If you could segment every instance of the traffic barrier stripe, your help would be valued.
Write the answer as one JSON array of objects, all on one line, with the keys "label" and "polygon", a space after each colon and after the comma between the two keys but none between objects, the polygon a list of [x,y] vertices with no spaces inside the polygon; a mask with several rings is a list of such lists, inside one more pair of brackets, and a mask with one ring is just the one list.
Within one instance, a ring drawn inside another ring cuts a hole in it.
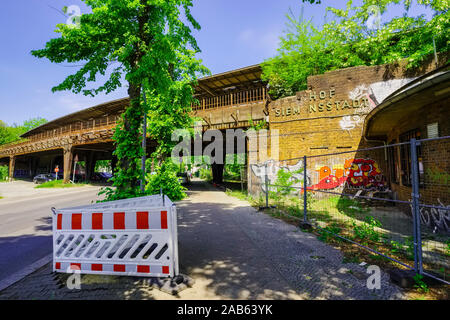
[{"label": "traffic barrier stripe", "polygon": [[114,213],[114,229],[125,229],[125,213],[123,212],[118,212]]},{"label": "traffic barrier stripe", "polygon": [[92,216],[92,229],[98,230],[102,230],[103,228],[103,221],[102,223],[103,217],[103,213],[93,213]]},{"label": "traffic barrier stripe", "polygon": [[75,270],[81,270],[81,264],[79,263],[71,263],[70,265],[70,269]]},{"label": "traffic barrier stripe", "polygon": [[161,229],[166,229],[168,228],[167,221],[167,211],[161,211]]},{"label": "traffic barrier stripe", "polygon": [[80,213],[72,214],[72,230],[81,230],[82,228],[82,214]]},{"label": "traffic barrier stripe", "polygon": [[60,230],[62,229],[62,214],[58,214],[57,217],[57,229]]},{"label": "traffic barrier stripe", "polygon": [[91,266],[91,270],[94,271],[102,271],[103,269],[103,265],[101,264],[92,264]]},{"label": "traffic barrier stripe", "polygon": [[108,229],[115,230],[136,229],[140,230],[153,229],[168,229],[168,224],[167,211],[160,211],[160,213],[144,211],[140,211],[138,212],[128,212],[100,213],[102,212],[84,214],[80,213],[75,213],[68,215],[58,214],[56,229],[59,230],[103,230]]},{"label": "traffic barrier stripe", "polygon": [[138,265],[137,268],[137,272],[140,273],[150,273],[150,266]]},{"label": "traffic barrier stripe", "polygon": [[137,223],[136,221],[137,227],[137,229],[149,229],[148,212],[137,212],[136,215]]},{"label": "traffic barrier stripe", "polygon": [[92,264],[88,263],[84,264],[80,263],[73,263],[55,262],[55,270],[64,270],[63,267],[66,263],[71,270],[90,271],[96,271],[100,272],[112,267],[112,271],[117,272],[127,272],[127,268],[130,272],[145,273],[150,273],[169,274],[170,270],[169,266],[160,266],[156,265],[152,266],[148,265],[142,265],[108,264]]}]

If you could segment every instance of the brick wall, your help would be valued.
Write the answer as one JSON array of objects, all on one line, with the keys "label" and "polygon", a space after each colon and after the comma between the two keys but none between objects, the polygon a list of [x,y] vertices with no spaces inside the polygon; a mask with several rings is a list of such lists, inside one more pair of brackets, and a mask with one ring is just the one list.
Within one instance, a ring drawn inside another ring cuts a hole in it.
[{"label": "brick wall", "polygon": [[[421,144],[418,156],[419,160],[423,167],[422,183],[420,188],[421,198],[421,202],[432,205],[450,205],[450,138],[444,140],[426,141]],[[421,139],[430,138],[427,133],[427,125],[435,123],[438,123],[439,133],[440,137],[450,136],[450,98],[437,103],[431,104],[415,113],[411,114],[404,118],[393,128],[388,137],[388,141],[398,143],[400,134],[413,130],[419,130]],[[397,177],[398,183],[391,183],[391,187],[399,199],[411,199],[411,186],[403,185],[401,177]],[[399,154],[399,148],[395,151]]]},{"label": "brick wall", "polygon": [[[256,194],[261,190],[261,185],[264,181],[263,174],[256,175],[257,170],[261,171],[261,165],[268,160],[273,160],[270,166],[278,168],[283,167],[288,170],[292,170],[301,165],[303,156],[314,156],[332,153],[340,153],[353,150],[383,145],[380,141],[366,141],[362,135],[364,121],[367,114],[389,95],[413,79],[434,69],[434,65],[432,63],[422,66],[421,70],[407,70],[403,64],[395,65],[386,65],[369,67],[363,66],[328,72],[322,75],[308,77],[308,90],[298,92],[296,96],[288,97],[272,101],[268,106],[270,135],[278,138],[279,153],[269,150],[269,157],[258,150],[259,158],[249,163],[250,167],[248,171],[249,191]],[[339,177],[351,159],[358,159],[362,163],[366,160],[367,164],[373,159],[376,170],[381,172],[377,179],[381,182],[388,180],[387,158],[383,149],[369,152],[352,152],[331,156],[308,159],[308,169],[309,185],[319,184],[328,169],[334,177]],[[271,171],[271,179],[276,179],[277,168]],[[339,192],[343,187],[332,190]]]}]

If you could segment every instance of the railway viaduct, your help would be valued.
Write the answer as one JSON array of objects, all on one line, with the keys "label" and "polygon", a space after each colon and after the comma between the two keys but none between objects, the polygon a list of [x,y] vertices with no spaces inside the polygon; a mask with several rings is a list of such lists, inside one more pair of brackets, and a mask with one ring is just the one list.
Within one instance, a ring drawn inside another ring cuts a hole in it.
[{"label": "railway viaduct", "polygon": [[[52,172],[57,165],[67,183],[73,172],[74,156],[80,161],[85,161],[86,176],[88,180],[93,176],[96,160],[112,160],[112,166],[115,166],[113,135],[115,127],[122,113],[129,104],[128,97],[98,105],[61,117],[38,127],[22,135],[22,140],[15,143],[0,146],[0,164],[9,165],[9,177],[14,178],[31,178],[37,174]],[[259,65],[239,69],[199,79],[198,84],[195,89],[195,96],[199,103],[192,106],[192,115],[202,119],[203,125],[203,130],[212,129],[221,130],[237,128],[248,128],[251,122],[256,123],[265,120],[268,114],[266,85],[261,79],[261,69]],[[153,141],[148,137],[147,152],[151,152],[155,145]]]}]

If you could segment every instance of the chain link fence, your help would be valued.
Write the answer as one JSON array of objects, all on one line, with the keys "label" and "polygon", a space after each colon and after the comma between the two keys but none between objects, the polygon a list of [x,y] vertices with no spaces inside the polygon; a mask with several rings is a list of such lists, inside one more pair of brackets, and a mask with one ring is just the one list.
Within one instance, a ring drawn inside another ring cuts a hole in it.
[{"label": "chain link fence", "polygon": [[[282,166],[269,162],[256,166],[260,178],[260,200],[264,207],[275,207],[287,217],[305,223],[314,225],[319,231],[321,237],[335,237],[358,245],[378,255],[393,261],[422,275],[427,275],[449,285],[450,237],[450,136],[441,138],[418,140],[412,138],[407,141],[383,146],[336,153],[281,160]],[[297,161],[295,165],[286,164]]]}]

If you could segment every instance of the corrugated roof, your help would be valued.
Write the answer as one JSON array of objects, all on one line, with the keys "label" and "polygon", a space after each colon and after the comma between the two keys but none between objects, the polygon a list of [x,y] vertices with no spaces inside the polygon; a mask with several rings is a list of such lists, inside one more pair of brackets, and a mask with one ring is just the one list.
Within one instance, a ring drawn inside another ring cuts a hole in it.
[{"label": "corrugated roof", "polygon": [[[198,84],[195,89],[195,96],[212,96],[217,95],[230,88],[234,90],[246,89],[261,85],[261,76],[262,70],[260,65],[254,65],[246,67],[198,79]],[[111,101],[81,110],[64,116],[51,121],[25,133],[21,137],[26,137],[48,130],[52,130],[71,123],[75,121],[85,121],[103,116],[109,114],[115,114],[124,110],[129,103],[129,98],[123,98],[117,100]]]},{"label": "corrugated roof", "polygon": [[76,121],[86,121],[91,119],[100,117],[106,115],[119,113],[123,111],[129,103],[129,98],[123,98],[104,103],[91,107],[66,115],[46,123],[25,133],[20,137],[27,137],[44,131],[49,130],[55,129],[68,124],[72,123]]},{"label": "corrugated roof", "polygon": [[261,66],[258,64],[226,72],[202,78],[198,80],[198,84],[195,91],[197,96],[213,96],[221,94],[224,90],[230,89],[234,90],[247,89],[261,85],[261,78],[262,70]]}]

